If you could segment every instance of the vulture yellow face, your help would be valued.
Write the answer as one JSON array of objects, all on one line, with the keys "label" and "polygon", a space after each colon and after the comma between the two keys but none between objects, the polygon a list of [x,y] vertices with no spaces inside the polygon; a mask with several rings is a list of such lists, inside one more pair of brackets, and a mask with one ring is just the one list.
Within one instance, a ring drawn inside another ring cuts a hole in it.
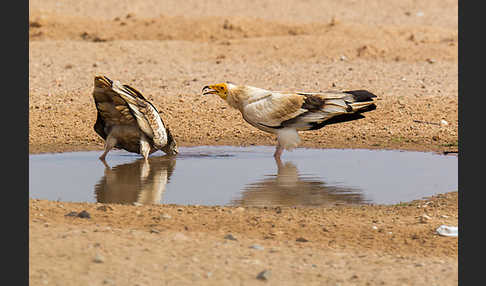
[{"label": "vulture yellow face", "polygon": [[226,83],[222,83],[218,84],[210,85],[206,86],[202,89],[203,95],[213,94],[217,94],[219,96],[223,99],[226,100],[227,97],[229,93],[228,86]]}]

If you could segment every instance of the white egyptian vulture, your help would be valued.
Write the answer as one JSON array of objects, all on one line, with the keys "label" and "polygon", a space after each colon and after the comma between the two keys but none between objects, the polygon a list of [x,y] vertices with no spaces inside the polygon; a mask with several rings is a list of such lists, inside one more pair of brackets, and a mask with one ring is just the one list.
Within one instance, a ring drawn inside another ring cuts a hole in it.
[{"label": "white egyptian vulture", "polygon": [[96,76],[94,80],[94,89],[92,94],[94,99],[97,111],[97,118],[94,128],[97,134],[105,140],[105,149],[100,158],[103,162],[107,154],[112,148],[119,148],[131,152],[141,154],[146,160],[150,154],[160,149],[167,154],[174,155],[178,153],[177,144],[170,131],[165,125],[157,110],[149,101],[144,98],[140,92],[127,85],[123,85],[117,81],[113,81],[104,76]]},{"label": "white egyptian vulture", "polygon": [[328,91],[311,93],[307,92],[297,92],[271,91],[260,88],[226,82],[212,85],[205,86],[202,91],[203,95],[216,94],[226,101],[230,106],[240,111],[245,121],[257,128],[277,135],[277,145],[274,157],[279,160],[284,149],[291,150],[298,146],[301,141],[297,131],[316,130],[330,124],[365,118],[361,113],[372,110],[376,108],[373,100],[376,96],[368,91],[364,90],[338,91]]}]

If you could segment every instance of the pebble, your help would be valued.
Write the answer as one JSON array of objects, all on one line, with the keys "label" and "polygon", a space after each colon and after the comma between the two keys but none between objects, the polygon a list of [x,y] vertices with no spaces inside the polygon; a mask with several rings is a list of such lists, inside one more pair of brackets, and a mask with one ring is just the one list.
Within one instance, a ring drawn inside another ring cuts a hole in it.
[{"label": "pebble", "polygon": [[265,270],[261,272],[256,276],[257,279],[262,280],[269,280],[269,279],[271,275],[271,270]]},{"label": "pebble", "polygon": [[257,250],[264,250],[264,247],[256,244],[255,245],[251,245],[250,248]]},{"label": "pebble", "polygon": [[79,217],[82,218],[91,218],[89,213],[85,210],[82,211],[76,215]]},{"label": "pebble", "polygon": [[420,219],[420,223],[427,223],[431,218],[431,217],[425,214],[424,213],[421,217],[420,215],[419,221]]},{"label": "pebble", "polygon": [[83,218],[90,218],[90,214],[85,210],[84,210],[79,213],[78,213],[74,211],[70,212],[64,216],[78,217]]},{"label": "pebble", "polygon": [[440,122],[440,125],[443,126],[447,126],[449,124],[446,120],[442,119]]},{"label": "pebble", "polygon": [[235,240],[237,240],[232,234],[228,234],[224,236],[224,239],[231,240],[237,241]]},{"label": "pebble", "polygon": [[300,237],[295,240],[298,242],[307,242],[310,241],[302,237]]},{"label": "pebble", "polygon": [[440,227],[436,229],[436,231],[439,235],[451,237],[458,237],[458,227],[454,226],[441,225]]},{"label": "pebble", "polygon": [[99,254],[96,254],[96,255],[93,260],[93,262],[98,263],[103,263],[105,261],[103,256]]},{"label": "pebble", "polygon": [[162,219],[171,219],[172,217],[168,214],[163,214],[159,217]]},{"label": "pebble", "polygon": [[73,217],[78,215],[78,213],[74,211],[70,212],[64,215],[67,216],[73,216]]}]

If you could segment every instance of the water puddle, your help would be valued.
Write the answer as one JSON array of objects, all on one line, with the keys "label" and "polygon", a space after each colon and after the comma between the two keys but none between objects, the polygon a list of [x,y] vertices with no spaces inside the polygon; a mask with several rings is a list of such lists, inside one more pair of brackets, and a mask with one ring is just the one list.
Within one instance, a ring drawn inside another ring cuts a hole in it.
[{"label": "water puddle", "polygon": [[267,146],[247,147],[212,146],[180,147],[180,154],[173,159],[160,152],[151,155],[147,164],[140,156],[122,151],[111,151],[107,157],[107,167],[98,158],[102,151],[29,155],[29,198],[57,201],[119,203],[202,205],[282,206],[323,206],[339,204],[392,204],[414,200],[437,194],[458,190],[458,156],[446,156],[433,153],[381,150],[345,149],[311,149],[299,148],[291,152],[284,152],[280,165],[273,158],[274,147]]}]

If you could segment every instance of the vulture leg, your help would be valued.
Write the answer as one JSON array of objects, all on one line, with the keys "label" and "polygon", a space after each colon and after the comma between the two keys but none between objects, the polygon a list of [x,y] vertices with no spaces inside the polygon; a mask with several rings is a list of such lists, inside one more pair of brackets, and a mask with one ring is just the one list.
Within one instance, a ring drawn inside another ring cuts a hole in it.
[{"label": "vulture leg", "polygon": [[99,157],[100,160],[105,161],[105,158],[108,152],[116,145],[117,141],[115,137],[110,134],[107,138],[105,142],[105,150],[103,154]]},{"label": "vulture leg", "polygon": [[140,154],[146,159],[144,160],[148,160],[149,152],[150,154],[150,148],[151,150],[150,144],[147,139],[143,134],[140,139]]},{"label": "vulture leg", "polygon": [[283,151],[283,149],[281,145],[279,144],[281,143],[277,143],[276,149],[274,155],[274,157],[278,164],[279,161],[280,163],[280,158]]}]

